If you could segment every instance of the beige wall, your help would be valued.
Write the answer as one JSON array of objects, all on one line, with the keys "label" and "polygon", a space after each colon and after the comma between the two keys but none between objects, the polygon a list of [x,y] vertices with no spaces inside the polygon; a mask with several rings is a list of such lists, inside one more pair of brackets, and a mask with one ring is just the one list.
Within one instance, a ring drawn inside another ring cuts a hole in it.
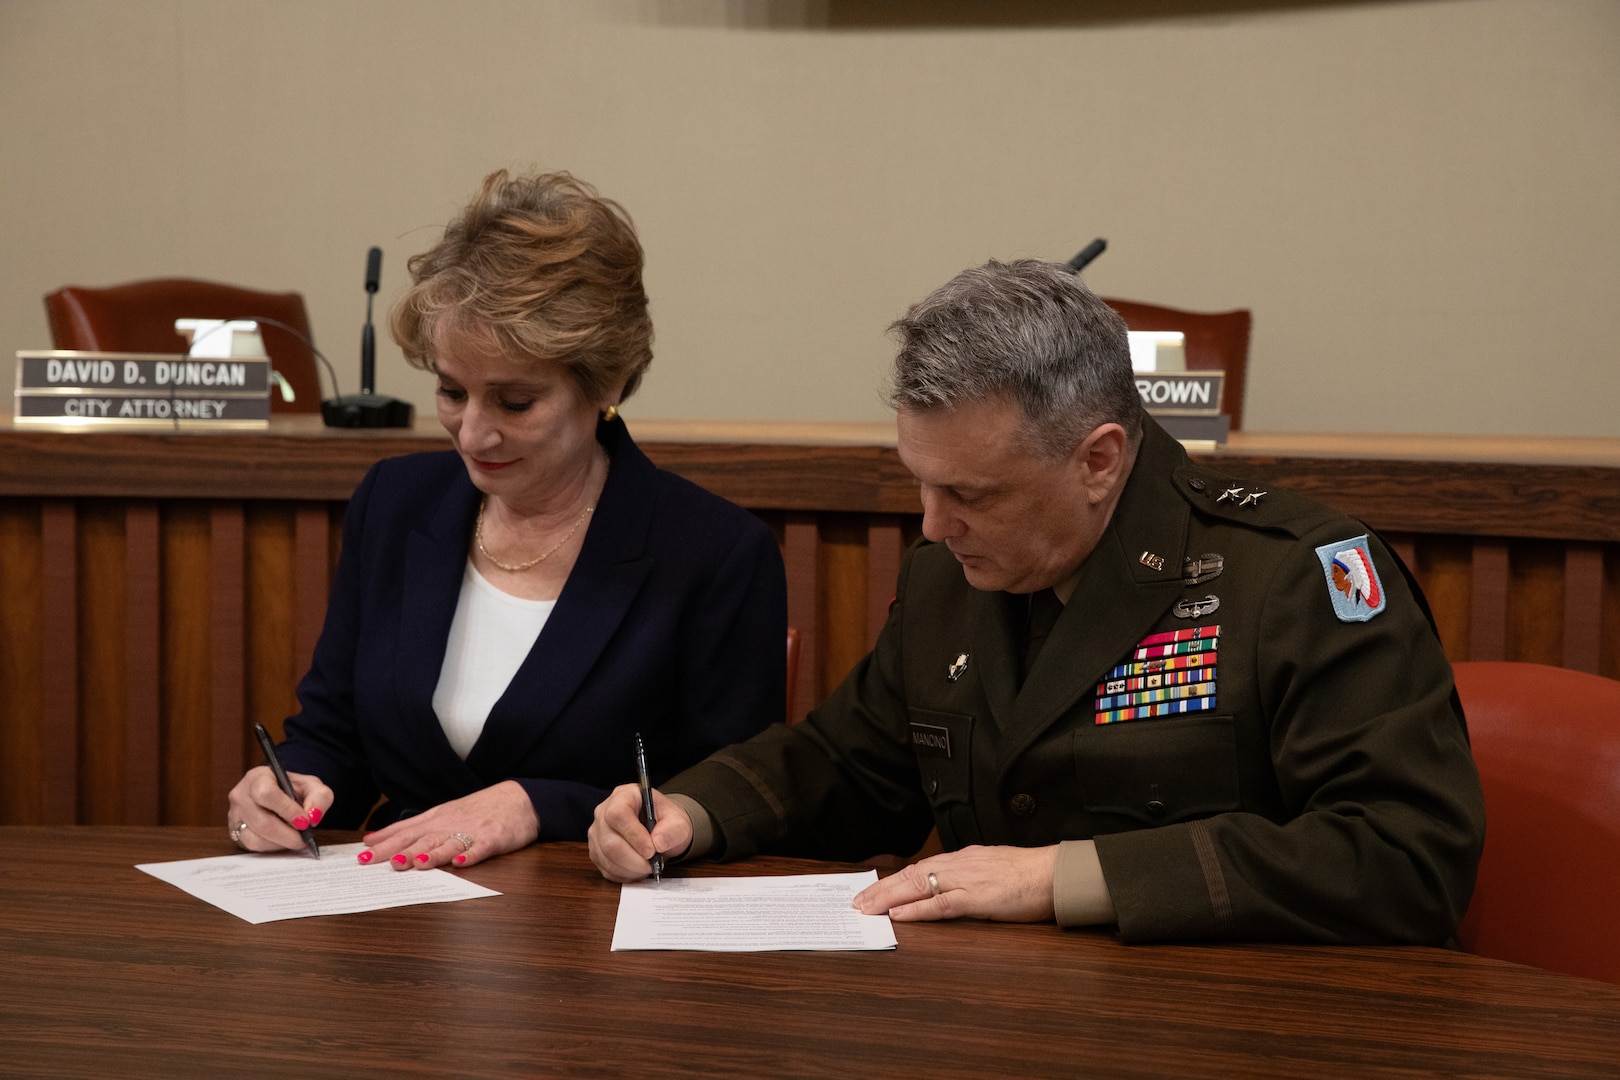
[{"label": "beige wall", "polygon": [[[1256,315],[1248,406],[1252,429],[1620,434],[1615,308],[1620,305],[1620,4],[1610,0],[1422,0],[1404,3],[955,3],[961,17],[858,26],[863,5],[631,0],[616,3],[138,0],[0,0],[0,386],[12,385],[12,350],[49,345],[40,297],[55,286],[184,274],[305,292],[317,338],[355,389],[365,248],[385,247],[383,301],[401,291],[405,264],[493,166],[569,167],[630,207],[648,248],[658,359],[631,417],[868,419],[885,416],[877,390],[890,351],[883,329],[908,303],[962,267],[994,255],[1066,258],[1097,234],[1111,245],[1086,278],[1101,293],[1198,309],[1250,307]],[[388,343],[380,348],[381,389],[431,407],[430,386]]]}]

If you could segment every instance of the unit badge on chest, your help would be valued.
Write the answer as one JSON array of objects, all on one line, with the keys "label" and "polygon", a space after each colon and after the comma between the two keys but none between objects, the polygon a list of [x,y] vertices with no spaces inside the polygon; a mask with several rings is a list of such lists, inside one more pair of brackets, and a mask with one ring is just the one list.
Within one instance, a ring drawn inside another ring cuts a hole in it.
[{"label": "unit badge on chest", "polygon": [[1220,599],[1214,595],[1208,595],[1196,600],[1185,598],[1178,600],[1172,609],[1172,613],[1179,618],[1199,618],[1212,613],[1220,607]]},{"label": "unit badge on chest", "polygon": [[1198,557],[1189,557],[1184,560],[1182,570],[1182,582],[1188,586],[1201,584],[1219,577],[1224,569],[1224,556],[1217,553],[1206,553]]},{"label": "unit badge on chest", "polygon": [[1152,634],[1140,641],[1127,660],[1111,670],[1096,690],[1096,725],[1210,710],[1216,708],[1216,690],[1219,625],[1208,625]]}]

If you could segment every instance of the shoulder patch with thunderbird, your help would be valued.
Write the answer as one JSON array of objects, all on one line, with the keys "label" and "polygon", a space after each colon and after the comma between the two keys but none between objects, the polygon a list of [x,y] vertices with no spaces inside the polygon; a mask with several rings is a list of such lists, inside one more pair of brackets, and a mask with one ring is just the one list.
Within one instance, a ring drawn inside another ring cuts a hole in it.
[{"label": "shoulder patch with thunderbird", "polygon": [[1367,535],[1356,537],[1319,546],[1315,550],[1322,564],[1334,613],[1341,622],[1365,622],[1380,614],[1386,607],[1385,593],[1372,559]]}]

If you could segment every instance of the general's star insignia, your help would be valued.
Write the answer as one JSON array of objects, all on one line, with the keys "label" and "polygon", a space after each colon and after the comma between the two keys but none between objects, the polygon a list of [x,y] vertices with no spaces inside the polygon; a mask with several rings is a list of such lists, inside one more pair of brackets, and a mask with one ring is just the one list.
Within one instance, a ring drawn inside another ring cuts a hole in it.
[{"label": "general's star insignia", "polygon": [[1216,499],[1217,503],[1240,499],[1244,494],[1244,489],[1240,487],[1229,487],[1222,492]]},{"label": "general's star insignia", "polygon": [[1257,505],[1260,499],[1266,495],[1267,491],[1254,490],[1243,497],[1239,504],[1240,507]]}]

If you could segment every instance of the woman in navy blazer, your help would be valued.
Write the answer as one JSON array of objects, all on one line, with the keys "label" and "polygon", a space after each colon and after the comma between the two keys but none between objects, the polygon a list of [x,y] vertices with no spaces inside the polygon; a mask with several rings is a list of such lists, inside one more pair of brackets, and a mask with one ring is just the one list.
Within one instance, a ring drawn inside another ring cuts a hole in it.
[{"label": "woman in navy blazer", "polygon": [[457,450],[386,460],[371,468],[348,505],[341,556],[324,627],[279,753],[299,798],[287,798],[264,767],[249,771],[230,794],[231,838],[247,850],[297,849],[303,827],[371,825],[360,859],[405,867],[464,866],[538,840],[584,840],[594,807],[614,786],[634,778],[634,738],[641,733],[655,782],[761,729],[783,712],[786,583],[772,531],[748,512],[652,465],[631,440],[616,406],[634,390],[651,356],[639,244],[623,211],[565,173],[510,179],[495,173],[435,248],[410,260],[414,285],[394,310],[393,331],[409,359],[438,377],[438,410]]}]

